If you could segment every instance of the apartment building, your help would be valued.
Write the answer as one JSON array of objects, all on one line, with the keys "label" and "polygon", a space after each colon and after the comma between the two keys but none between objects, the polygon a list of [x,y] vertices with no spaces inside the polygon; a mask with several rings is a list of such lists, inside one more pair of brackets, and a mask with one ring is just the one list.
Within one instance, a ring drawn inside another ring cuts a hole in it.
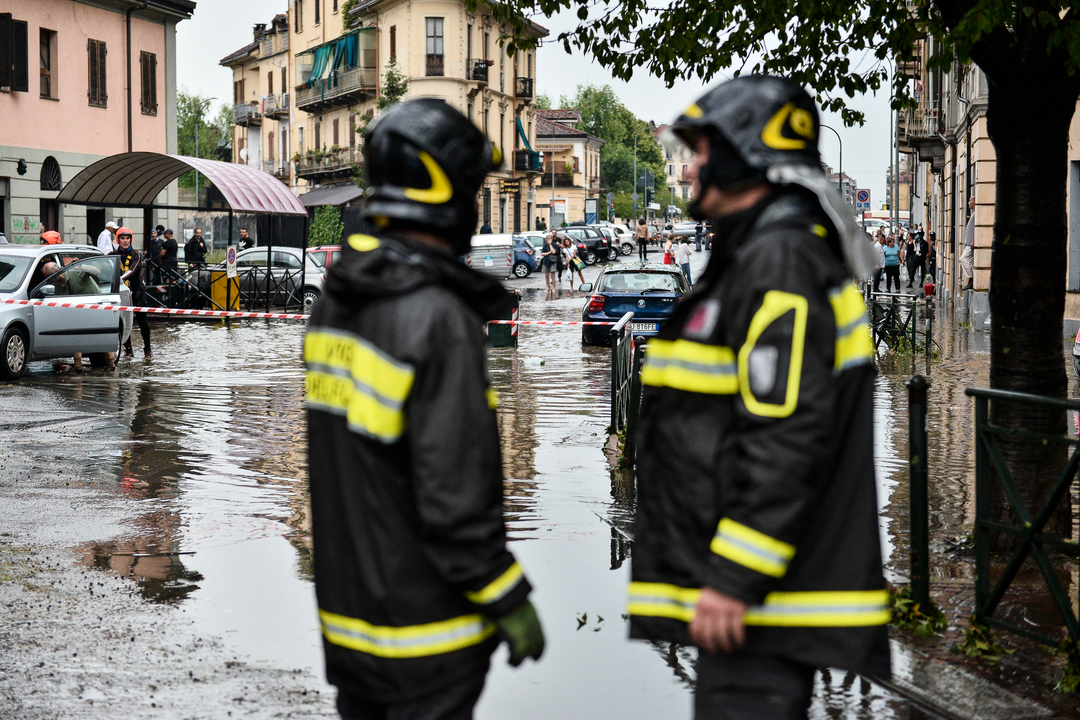
[{"label": "apartment building", "polygon": [[[0,0],[0,57],[10,57],[13,63],[0,69],[0,229],[11,242],[36,243],[42,230],[59,230],[69,242],[83,242],[97,235],[110,219],[123,220],[140,234],[143,216],[128,210],[59,205],[55,200],[64,184],[87,166],[104,157],[128,151],[177,152],[176,63],[175,24],[191,17],[197,4],[192,0],[150,0],[138,3],[121,0]],[[161,205],[177,205],[178,190],[175,182],[162,192]]]},{"label": "apartment building", "polygon": [[[691,199],[692,189],[692,184],[687,175],[687,171],[693,159],[694,152],[683,143],[679,143],[676,151],[665,149],[665,162],[666,174],[665,183],[668,189],[668,198],[660,197],[660,201],[666,201],[672,198],[678,198],[687,202]],[[669,125],[659,125],[652,128],[653,135],[659,144],[662,133],[668,129]]]},{"label": "apartment building", "polygon": [[536,148],[544,157],[544,174],[536,179],[535,193],[538,211],[545,212],[548,227],[557,227],[563,222],[585,221],[594,223],[597,219],[602,191],[600,176],[600,157],[605,141],[575,127],[583,119],[577,109],[537,110]]},{"label": "apartment building", "polygon": [[262,169],[287,183],[290,183],[290,80],[289,31],[287,14],[278,14],[267,24],[254,24],[252,42],[222,59],[219,64],[233,69],[233,161]]}]

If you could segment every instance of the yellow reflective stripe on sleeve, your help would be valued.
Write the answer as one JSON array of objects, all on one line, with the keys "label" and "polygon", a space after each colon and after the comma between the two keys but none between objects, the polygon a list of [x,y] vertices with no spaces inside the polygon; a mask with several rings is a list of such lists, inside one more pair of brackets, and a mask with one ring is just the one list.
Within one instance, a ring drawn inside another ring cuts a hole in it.
[{"label": "yellow reflective stripe on sleeve", "polygon": [[880,625],[887,624],[891,618],[887,593],[884,589],[874,591],[774,592],[767,595],[762,605],[748,608],[743,619],[745,625],[784,627],[847,627]]},{"label": "yellow reflective stripe on sleeve", "polygon": [[403,627],[377,626],[362,620],[319,610],[323,635],[332,644],[383,658],[413,658],[443,654],[481,643],[496,632],[496,627],[481,614],[467,615],[439,622]]},{"label": "yellow reflective stripe on sleeve", "polygon": [[661,583],[631,582],[629,589],[628,611],[630,615],[671,618],[689,623],[695,615],[695,609],[701,593],[700,589],[680,587],[676,585]]},{"label": "yellow reflective stripe on sleeve", "polygon": [[714,553],[753,570],[772,577],[783,577],[786,572],[788,564],[795,553],[795,547],[728,518],[722,518],[710,547]]},{"label": "yellow reflective stripe on sleeve", "polygon": [[412,386],[414,375],[412,367],[395,359],[363,338],[338,330],[311,330],[305,335],[304,358],[308,369],[305,384],[308,407],[346,416],[350,430],[384,442],[395,442],[403,434],[406,424],[404,405]]},{"label": "yellow reflective stripe on sleeve", "polygon": [[853,283],[830,291],[829,298],[834,314],[836,325],[835,355],[834,370],[838,373],[856,365],[869,364],[874,356],[874,347],[867,318],[865,303],[862,296]]},{"label": "yellow reflective stripe on sleeve", "polygon": [[489,409],[495,409],[499,407],[499,397],[497,392],[493,387],[489,386],[485,391],[485,395]]},{"label": "yellow reflective stripe on sleeve", "polygon": [[[745,343],[739,351],[738,360],[738,387],[747,410],[753,414],[764,417],[781,418],[791,416],[797,405],[805,343],[808,303],[804,296],[775,290],[766,292],[761,306],[750,322]],[[794,323],[791,339],[790,355],[785,398],[782,404],[760,402],[750,389],[749,376],[749,357],[758,340],[770,325],[792,310],[795,314]]]},{"label": "yellow reflective stripe on sleeve", "polygon": [[507,595],[510,591],[523,577],[523,570],[515,561],[511,566],[492,582],[477,592],[466,591],[465,595],[473,603],[484,605],[498,601]]},{"label": "yellow reflective stripe on sleeve", "polygon": [[734,353],[730,347],[708,345],[680,339],[675,341],[663,340],[651,340],[648,344],[641,375],[642,384],[658,387],[668,387],[684,391],[708,394],[734,394],[738,388]]}]

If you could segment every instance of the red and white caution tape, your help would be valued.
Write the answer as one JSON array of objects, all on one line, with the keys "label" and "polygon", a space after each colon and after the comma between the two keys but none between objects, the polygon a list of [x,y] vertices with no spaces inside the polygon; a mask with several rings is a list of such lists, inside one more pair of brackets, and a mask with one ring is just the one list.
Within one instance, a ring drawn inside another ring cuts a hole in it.
[{"label": "red and white caution tape", "polygon": [[[104,310],[128,310],[153,314],[206,317],[220,317],[260,319],[308,320],[310,315],[301,313],[280,313],[192,309],[128,306],[119,305],[36,300],[0,299],[1,304]],[[559,321],[528,321],[516,320],[491,320],[488,324],[510,325],[515,326],[524,325],[609,326],[616,325],[615,321],[591,322]],[[516,318],[517,309],[513,313]]]}]

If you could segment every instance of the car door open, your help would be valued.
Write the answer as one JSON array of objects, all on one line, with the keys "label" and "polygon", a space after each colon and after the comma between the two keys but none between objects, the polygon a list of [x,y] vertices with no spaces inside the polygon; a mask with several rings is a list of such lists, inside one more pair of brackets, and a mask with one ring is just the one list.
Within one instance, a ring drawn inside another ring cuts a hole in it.
[{"label": "car door open", "polygon": [[[111,310],[40,306],[35,308],[35,355],[55,356],[78,352],[87,353],[117,351],[121,322],[119,310]],[[32,299],[87,304],[121,305],[119,256],[97,256],[72,263],[57,272],[50,273],[30,294]]]}]

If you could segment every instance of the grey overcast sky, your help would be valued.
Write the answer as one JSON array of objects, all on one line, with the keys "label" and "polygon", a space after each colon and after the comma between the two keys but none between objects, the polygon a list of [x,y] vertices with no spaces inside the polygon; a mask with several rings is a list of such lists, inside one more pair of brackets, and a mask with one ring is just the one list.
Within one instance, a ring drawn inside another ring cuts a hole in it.
[{"label": "grey overcast sky", "polygon": [[[193,19],[179,23],[177,31],[178,85],[190,93],[217,98],[214,106],[231,101],[231,70],[219,65],[220,59],[251,42],[254,23],[269,23],[275,14],[287,12],[287,0],[199,0]],[[542,46],[537,59],[537,92],[549,95],[556,104],[560,96],[573,94],[578,84],[611,85],[627,107],[640,118],[666,124],[707,89],[697,79],[680,82],[670,89],[661,81],[642,71],[629,82],[614,80],[609,72],[579,52],[568,55],[559,44],[550,43]],[[870,189],[874,209],[883,200],[885,180],[889,163],[890,121],[887,93],[856,98],[851,104],[866,113],[867,121],[863,127],[845,128],[837,115],[824,114],[821,122],[836,129],[843,140],[843,170],[862,187]],[[820,145],[824,160],[834,168],[839,166],[839,143],[833,133],[823,129]],[[551,30],[551,38],[577,21],[572,12],[537,21]]]}]

